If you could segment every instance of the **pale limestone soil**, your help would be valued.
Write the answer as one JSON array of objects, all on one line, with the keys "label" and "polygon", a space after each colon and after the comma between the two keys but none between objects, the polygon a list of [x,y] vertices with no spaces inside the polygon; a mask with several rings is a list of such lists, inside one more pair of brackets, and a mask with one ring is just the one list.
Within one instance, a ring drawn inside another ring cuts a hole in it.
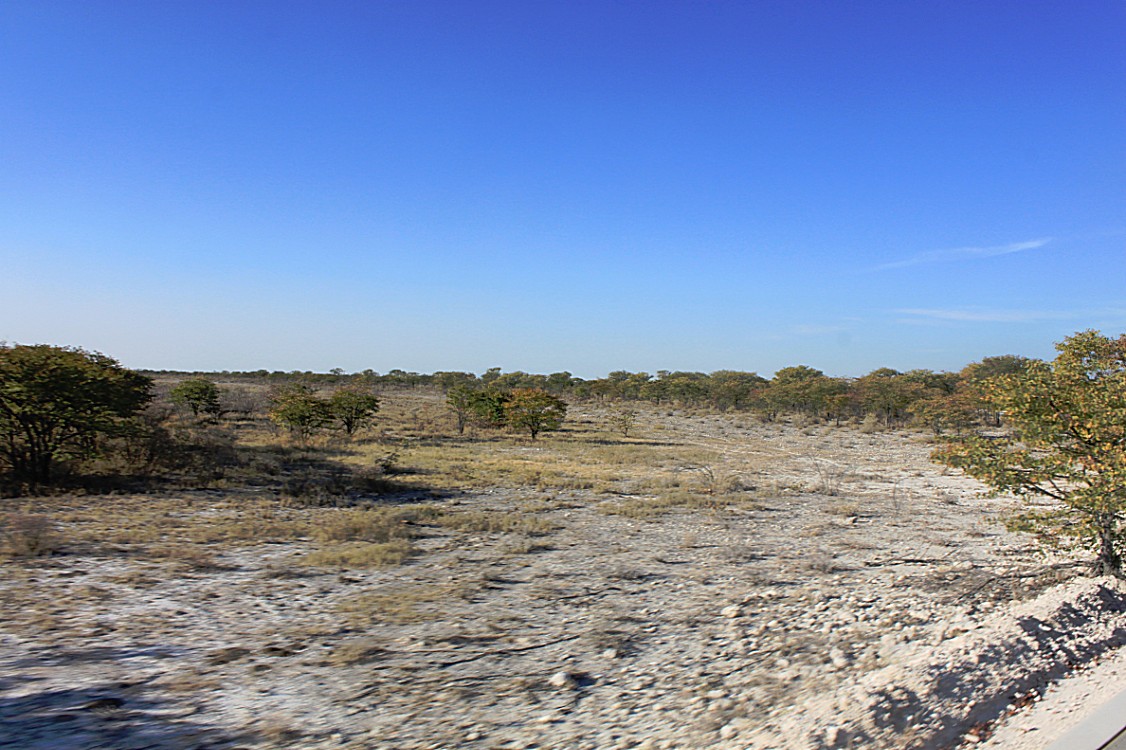
[{"label": "pale limestone soil", "polygon": [[[1065,673],[1068,653],[1080,664],[1111,648],[1117,592],[1112,583],[1079,582],[1048,588],[1075,573],[1067,558],[1048,558],[996,522],[1010,502],[979,497],[976,483],[927,463],[928,446],[909,436],[747,425],[729,419],[670,417],[667,430],[737,456],[754,453],[760,508],[743,510],[678,512],[646,521],[597,512],[606,498],[585,491],[549,493],[559,507],[541,513],[561,525],[541,552],[515,553],[506,535],[467,535],[426,528],[425,554],[395,570],[303,571],[291,565],[306,544],[265,545],[222,552],[223,570],[170,574],[166,566],[119,556],[64,556],[26,567],[0,581],[5,615],[0,632],[0,748],[143,747],[568,748],[659,747],[682,748],[954,747],[972,727],[1001,717],[1013,685],[1038,686]],[[402,598],[403,611],[352,621],[340,608],[364,593]],[[509,510],[535,496],[532,490],[496,491],[463,497],[461,509]],[[1074,601],[1078,614],[1063,623],[1062,605]]]},{"label": "pale limestone soil", "polygon": [[[1121,647],[1080,667],[1063,679],[1034,695],[1032,702],[1022,707],[1014,707],[1011,715],[999,722],[985,742],[975,745],[983,750],[1043,750],[1098,711],[1102,705],[1126,689],[1126,648]],[[1126,727],[1126,716],[1122,716],[1122,722]]]}]

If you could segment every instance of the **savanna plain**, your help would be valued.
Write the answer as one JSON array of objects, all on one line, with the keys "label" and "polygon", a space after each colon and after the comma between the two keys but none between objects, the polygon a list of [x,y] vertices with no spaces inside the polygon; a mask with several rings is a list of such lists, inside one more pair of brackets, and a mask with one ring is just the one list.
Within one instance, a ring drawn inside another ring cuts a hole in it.
[{"label": "savanna plain", "polygon": [[[979,746],[1059,679],[1112,654],[1125,640],[1126,590],[1112,578],[1087,578],[1082,555],[1048,549],[1004,524],[1019,503],[929,459],[935,440],[929,432],[787,416],[769,420],[751,414],[638,403],[628,413],[595,399],[570,404],[562,428],[531,437],[471,427],[460,435],[442,392],[425,388],[389,388],[371,426],[350,439],[322,435],[294,441],[254,410],[224,418],[222,427],[183,413],[175,418],[193,438],[184,460],[193,482],[104,491],[95,486],[8,501],[10,554],[0,567],[0,748],[79,748],[953,748]],[[1058,730],[1043,724],[1025,731],[1042,747]],[[247,398],[264,398],[265,386],[240,384]]]}]

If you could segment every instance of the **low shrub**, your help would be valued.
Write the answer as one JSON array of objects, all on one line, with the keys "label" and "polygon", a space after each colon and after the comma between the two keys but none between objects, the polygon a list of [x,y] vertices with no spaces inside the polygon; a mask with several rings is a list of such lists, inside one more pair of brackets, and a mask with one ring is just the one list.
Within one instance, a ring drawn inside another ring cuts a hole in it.
[{"label": "low shrub", "polygon": [[61,541],[55,524],[45,515],[20,512],[12,512],[0,516],[0,537],[4,551],[8,556],[16,558],[36,558],[50,555],[59,549]]}]

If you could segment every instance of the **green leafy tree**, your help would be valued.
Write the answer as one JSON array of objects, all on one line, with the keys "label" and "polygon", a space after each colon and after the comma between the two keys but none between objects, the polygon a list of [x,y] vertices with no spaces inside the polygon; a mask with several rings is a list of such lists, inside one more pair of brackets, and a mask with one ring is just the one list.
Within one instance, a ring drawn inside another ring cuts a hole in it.
[{"label": "green leafy tree", "polygon": [[506,424],[505,405],[510,397],[509,391],[491,386],[476,388],[466,385],[452,387],[447,394],[447,405],[454,413],[457,423],[458,434],[463,434],[467,425],[492,428],[502,427]]},{"label": "green leafy tree", "polygon": [[941,392],[934,393],[914,403],[911,408],[918,423],[929,427],[937,437],[947,430],[953,430],[960,434],[973,426],[980,412],[980,405],[977,398],[966,387],[950,393]]},{"label": "green leafy tree", "polygon": [[743,408],[753,401],[757,392],[765,386],[768,381],[755,373],[737,371],[722,370],[711,373],[708,377],[709,400],[714,407],[722,411]]},{"label": "green leafy tree", "polygon": [[190,409],[193,415],[197,417],[201,414],[217,417],[222,413],[220,398],[221,394],[218,386],[213,382],[204,378],[191,378],[180,382],[171,389],[170,396],[173,403]]},{"label": "green leafy tree", "polygon": [[0,457],[16,480],[37,486],[50,483],[57,462],[95,455],[99,437],[127,434],[134,418],[152,399],[152,381],[145,376],[122,367],[110,357],[76,348],[41,345],[0,345]]},{"label": "green leafy tree", "polygon": [[333,392],[328,401],[328,409],[332,418],[349,437],[353,436],[357,431],[370,425],[380,406],[380,399],[369,390],[359,386],[348,386],[340,388]]},{"label": "green leafy tree", "polygon": [[986,396],[981,386],[994,378],[1004,375],[1019,375],[1035,362],[1019,355],[1001,355],[986,358],[966,366],[960,373],[962,386],[976,403],[982,419],[996,427],[1001,426],[1002,415],[988,406]]},{"label": "green leafy tree", "polygon": [[909,377],[891,368],[880,368],[859,379],[857,385],[860,400],[866,410],[879,416],[887,427],[891,428],[904,417],[904,413],[910,405],[925,396],[926,388],[917,378]]},{"label": "green leafy tree", "polygon": [[458,435],[464,434],[465,428],[469,422],[472,414],[473,395],[475,390],[472,386],[465,384],[458,384],[450,387],[447,392],[446,404],[455,416]]},{"label": "green leafy tree", "polygon": [[839,382],[826,376],[821,370],[804,365],[785,367],[776,372],[769,384],[762,392],[762,402],[766,409],[768,415],[771,419],[780,412],[795,412],[818,417],[827,407],[826,399],[836,391]]},{"label": "green leafy tree", "polygon": [[471,387],[477,383],[477,378],[473,373],[453,371],[437,371],[432,376],[432,383],[448,393],[452,389],[459,386],[467,386]]},{"label": "green leafy tree", "polygon": [[318,395],[312,387],[303,383],[290,383],[278,389],[271,397],[271,407],[268,418],[288,430],[292,436],[301,442],[306,442],[316,432],[328,426],[332,422],[333,414],[329,403]]},{"label": "green leafy tree", "polygon": [[980,382],[1004,375],[1019,375],[1035,362],[1019,355],[1001,355],[984,358],[981,362],[972,363],[963,368],[960,374],[963,379],[972,382]]},{"label": "green leafy tree", "polygon": [[541,389],[528,388],[513,390],[504,406],[505,424],[512,429],[528,432],[534,441],[541,431],[557,430],[561,427],[566,415],[567,406],[561,399]]},{"label": "green leafy tree", "polygon": [[985,380],[983,391],[990,404],[1003,414],[1013,433],[1003,438],[969,435],[951,440],[933,454],[936,461],[961,469],[999,491],[1009,491],[1026,498],[1045,497],[1059,502],[1057,507],[1033,507],[1022,517],[1025,527],[1052,541],[1069,535],[1095,549],[1094,573],[1122,576],[1122,558],[1126,544],[1123,522],[1126,511],[1126,334],[1113,340],[1091,330],[1069,337],[1057,345],[1058,356],[1051,362],[1030,362],[1020,370]]}]

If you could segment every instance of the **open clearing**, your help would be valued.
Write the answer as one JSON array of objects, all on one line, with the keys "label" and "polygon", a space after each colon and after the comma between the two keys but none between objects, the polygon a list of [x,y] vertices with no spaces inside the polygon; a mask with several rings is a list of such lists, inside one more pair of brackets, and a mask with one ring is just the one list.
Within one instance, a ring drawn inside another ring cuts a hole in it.
[{"label": "open clearing", "polygon": [[982,496],[980,484],[927,461],[931,446],[920,432],[861,432],[827,424],[762,423],[747,414],[694,414],[642,406],[628,438],[607,430],[608,409],[574,405],[565,429],[534,442],[496,435],[449,436],[436,395],[404,393],[386,397],[381,435],[332,456],[358,466],[395,464],[394,492],[333,508],[307,489],[221,485],[150,495],[65,496],[31,500],[28,510],[50,516],[60,527],[61,550],[53,557],[5,562],[0,583],[0,747],[39,748],[953,748],[986,740],[998,720],[1033,702],[1043,687],[1126,642],[1126,589],[1111,580],[1084,578],[1075,557],[1043,552],[1030,537],[1008,533],[1000,521],[1015,501]]}]

